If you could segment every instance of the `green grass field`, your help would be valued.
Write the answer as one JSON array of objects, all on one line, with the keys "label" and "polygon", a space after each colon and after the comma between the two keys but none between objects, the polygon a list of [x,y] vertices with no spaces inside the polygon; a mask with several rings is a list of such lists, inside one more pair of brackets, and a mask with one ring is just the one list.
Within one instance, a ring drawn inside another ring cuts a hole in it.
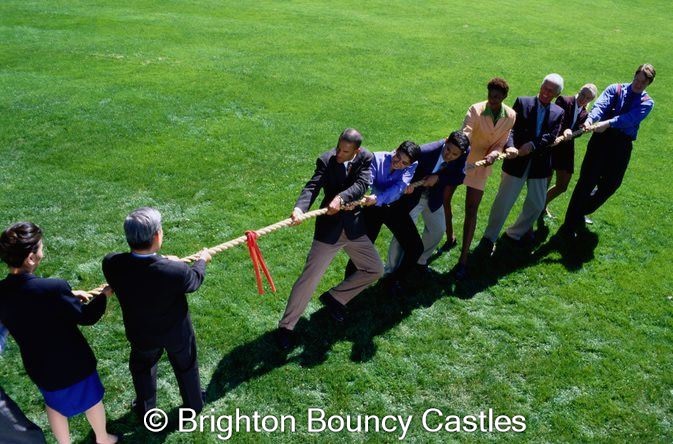
[{"label": "green grass field", "polygon": [[[257,295],[245,246],[215,256],[204,286],[189,299],[198,340],[201,377],[214,416],[241,413],[297,417],[295,433],[233,433],[235,442],[395,442],[401,432],[307,432],[307,409],[322,408],[329,415],[413,415],[407,441],[666,442],[673,441],[673,244],[670,153],[672,92],[670,2],[664,1],[467,2],[145,1],[2,1],[0,10],[0,225],[31,219],[46,231],[46,258],[37,274],[67,279],[74,288],[89,289],[103,282],[100,261],[107,252],[126,250],[122,229],[123,216],[138,206],[153,205],[164,213],[164,254],[186,255],[288,217],[300,189],[312,173],[316,156],[335,144],[339,132],[348,125],[360,129],[370,150],[390,150],[407,138],[425,144],[459,128],[468,105],[485,99],[487,80],[502,75],[511,85],[509,104],[519,95],[535,95],[545,74],[558,71],[566,80],[565,94],[574,94],[583,83],[595,82],[601,90],[612,82],[629,81],[639,63],[653,63],[659,75],[648,91],[657,104],[642,126],[622,189],[594,216],[593,241],[578,262],[551,248],[531,260],[504,253],[465,288],[455,288],[447,274],[458,258],[456,249],[432,263],[433,279],[422,281],[407,313],[375,286],[353,301],[353,318],[343,327],[333,325],[316,298],[297,327],[303,341],[286,357],[276,351],[271,338],[293,283],[301,271],[312,237],[313,221],[263,237],[259,243],[279,289],[277,294]],[[111,432],[124,432],[129,443],[219,442],[216,433],[149,432],[128,413],[133,390],[127,366],[128,350],[117,300],[111,299],[106,316],[95,326],[82,328],[98,357]],[[525,433],[426,431],[420,417],[432,407],[447,415],[475,415],[490,408],[496,415],[525,416]],[[10,350],[0,358],[0,383],[34,421],[48,431],[42,398],[23,370],[17,346],[10,340]],[[181,402],[170,366],[164,358],[159,371],[159,407],[174,412]],[[481,236],[501,173],[496,167],[480,209],[476,240]],[[320,293],[339,281],[347,258],[340,254],[317,289]],[[93,439],[82,415],[70,421],[75,443]],[[463,188],[454,197],[455,228],[462,234]],[[563,215],[570,195],[566,193],[552,204],[553,213]],[[384,254],[390,236],[385,230],[376,244]],[[586,146],[586,137],[577,143],[577,170]],[[550,222],[551,235],[561,222]]]}]

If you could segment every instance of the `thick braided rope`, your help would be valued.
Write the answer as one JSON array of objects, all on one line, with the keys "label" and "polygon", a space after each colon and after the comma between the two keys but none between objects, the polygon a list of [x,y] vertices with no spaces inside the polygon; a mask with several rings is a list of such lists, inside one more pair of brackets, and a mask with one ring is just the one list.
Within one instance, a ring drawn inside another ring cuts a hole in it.
[{"label": "thick braided rope", "polygon": [[[555,147],[563,142],[567,140],[571,140],[581,136],[585,133],[594,131],[597,125],[592,125],[584,129],[579,129],[573,132],[570,138],[567,139],[562,136],[557,137],[554,141],[549,147]],[[484,160],[480,160],[471,165],[467,168],[473,168],[486,166],[487,162]],[[496,160],[502,160],[506,158],[506,153],[500,153]]]},{"label": "thick braided rope", "polygon": [[[247,237],[244,235],[215,246],[208,248],[208,254],[213,255],[246,243]],[[254,231],[259,237],[273,232],[285,227],[293,225],[292,217]],[[326,214],[329,208],[323,208],[311,211],[302,214],[297,219],[301,222]],[[363,206],[365,202],[364,198],[355,202],[342,205],[342,209],[351,209],[357,206]],[[86,292],[92,296],[98,296],[107,285],[107,283],[106,283]],[[184,262],[191,262],[196,260],[200,257],[200,252],[179,259]]]},{"label": "thick braided rope", "polygon": [[566,139],[562,136],[557,137],[554,142],[550,145],[550,147],[554,147],[558,145],[567,140],[571,140],[577,138],[581,136],[585,133],[594,131],[597,125],[596,126],[595,124],[590,126],[585,129],[581,128],[575,131],[571,134],[570,138]]}]

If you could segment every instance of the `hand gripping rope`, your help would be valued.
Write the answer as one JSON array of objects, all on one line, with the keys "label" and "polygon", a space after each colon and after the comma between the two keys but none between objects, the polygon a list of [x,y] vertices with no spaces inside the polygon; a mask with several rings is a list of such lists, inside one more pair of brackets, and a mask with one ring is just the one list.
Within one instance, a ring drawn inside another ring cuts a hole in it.
[{"label": "hand gripping rope", "polygon": [[[254,270],[259,294],[264,294],[261,276],[263,272],[273,292],[275,292],[276,288],[269,271],[265,263],[258,245],[257,244],[257,238],[283,228],[294,224],[292,218],[288,218],[281,221],[257,230],[253,230],[246,231],[245,235],[212,247],[208,248],[208,254],[214,255],[242,244],[247,243]],[[297,217],[299,222],[318,217],[327,213],[328,208],[323,208],[307,212]],[[357,206],[362,206],[366,203],[364,198],[357,201],[342,205],[341,209],[350,210]],[[92,296],[99,296],[108,283],[106,283],[86,292],[86,293]],[[200,252],[181,258],[180,260],[188,263],[197,260],[200,256]]]},{"label": "hand gripping rope", "polygon": [[[564,136],[557,137],[554,141],[549,147],[555,147],[563,142],[571,140],[577,138],[581,136],[585,133],[594,131],[597,125],[591,125],[585,129],[581,128],[575,131],[571,135],[567,140]],[[467,164],[465,168],[467,170],[479,167],[487,166],[486,160],[481,160],[471,164]],[[506,158],[506,154],[501,152],[495,160],[502,160]]]}]

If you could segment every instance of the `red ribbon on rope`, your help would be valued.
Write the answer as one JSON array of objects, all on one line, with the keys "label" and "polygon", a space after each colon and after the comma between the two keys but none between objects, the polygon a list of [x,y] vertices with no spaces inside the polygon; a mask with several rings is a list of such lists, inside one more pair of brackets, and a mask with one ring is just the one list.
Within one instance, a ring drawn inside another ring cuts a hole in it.
[{"label": "red ribbon on rope", "polygon": [[258,234],[254,231],[245,231],[247,240],[246,240],[249,252],[253,265],[259,295],[264,294],[264,290],[260,270],[263,271],[264,274],[271,287],[271,291],[275,293],[276,292],[276,288],[267,266],[266,265],[258,245],[257,242]]}]

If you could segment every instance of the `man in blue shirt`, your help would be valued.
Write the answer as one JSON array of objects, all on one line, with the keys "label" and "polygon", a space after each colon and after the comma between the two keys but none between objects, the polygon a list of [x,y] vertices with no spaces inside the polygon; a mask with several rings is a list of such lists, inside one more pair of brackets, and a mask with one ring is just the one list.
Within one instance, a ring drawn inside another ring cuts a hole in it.
[{"label": "man in blue shirt", "polygon": [[[399,291],[399,281],[404,278],[409,271],[413,269],[423,250],[423,244],[406,205],[400,204],[399,200],[411,182],[417,166],[416,160],[420,154],[420,147],[412,141],[404,141],[394,152],[374,152],[370,169],[372,178],[371,189],[373,193],[365,197],[365,207],[363,211],[368,238],[375,243],[383,223],[387,226],[400,244],[404,252],[404,259],[398,269],[389,278],[386,282],[391,291]],[[351,260],[346,267],[346,277],[355,272],[356,268]]]},{"label": "man in blue shirt", "polygon": [[566,234],[573,238],[577,237],[578,231],[585,229],[584,216],[595,212],[620,186],[630,159],[633,143],[636,139],[640,123],[652,110],[654,103],[644,89],[654,81],[656,72],[652,64],[642,64],[636,70],[633,81],[629,84],[612,84],[605,89],[596,102],[583,126],[587,128],[595,124],[594,133],[589,141],[581,169],[580,175],[569,204],[561,233]]}]

